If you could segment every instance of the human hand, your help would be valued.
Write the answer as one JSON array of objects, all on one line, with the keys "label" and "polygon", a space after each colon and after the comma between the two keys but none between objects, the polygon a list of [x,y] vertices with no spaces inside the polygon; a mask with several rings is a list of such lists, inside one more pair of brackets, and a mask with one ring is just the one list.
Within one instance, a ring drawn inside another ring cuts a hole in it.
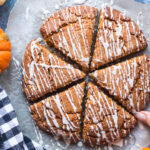
[{"label": "human hand", "polygon": [[143,122],[149,126],[150,126],[150,111],[140,111],[142,112],[138,112],[135,114],[136,118]]}]

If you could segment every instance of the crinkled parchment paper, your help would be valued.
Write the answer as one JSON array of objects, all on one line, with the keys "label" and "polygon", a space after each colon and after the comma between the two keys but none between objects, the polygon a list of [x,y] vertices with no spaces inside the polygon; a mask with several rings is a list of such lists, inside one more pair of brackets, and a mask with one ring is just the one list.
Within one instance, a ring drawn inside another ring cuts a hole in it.
[{"label": "crinkled parchment paper", "polygon": [[[144,32],[150,45],[150,17],[149,12],[150,4],[141,4],[131,0],[88,0],[90,1],[82,0],[18,0],[10,15],[6,32],[9,36],[12,44],[12,60],[8,69],[4,71],[0,77],[0,83],[7,92],[11,100],[17,114],[19,122],[21,126],[23,133],[44,146],[48,150],[72,149],[75,150],[88,150],[92,148],[83,146],[82,143],[78,143],[78,145],[72,145],[68,146],[61,141],[57,141],[54,137],[40,130],[34,123],[31,118],[28,108],[28,104],[26,99],[22,91],[21,80],[21,63],[24,52],[27,45],[29,41],[33,39],[41,36],[39,29],[43,22],[43,20],[58,10],[71,5],[82,5],[80,4],[94,6],[100,8],[104,2],[113,7],[125,12],[136,21]],[[138,150],[146,146],[150,145],[150,129],[141,123],[139,123],[135,130],[126,138],[120,141],[109,146],[101,147],[97,147],[93,149],[99,150],[117,150],[121,149],[132,150]],[[145,53],[150,54],[150,46]],[[146,108],[150,110],[150,106]]]}]

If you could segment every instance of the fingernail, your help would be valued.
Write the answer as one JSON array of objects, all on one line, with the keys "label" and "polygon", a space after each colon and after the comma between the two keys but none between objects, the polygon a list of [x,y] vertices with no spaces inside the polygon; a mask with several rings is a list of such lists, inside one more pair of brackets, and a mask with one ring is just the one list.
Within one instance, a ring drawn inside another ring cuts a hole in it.
[{"label": "fingernail", "polygon": [[146,118],[145,115],[139,112],[134,115],[138,118],[138,119],[143,121],[147,119]]}]

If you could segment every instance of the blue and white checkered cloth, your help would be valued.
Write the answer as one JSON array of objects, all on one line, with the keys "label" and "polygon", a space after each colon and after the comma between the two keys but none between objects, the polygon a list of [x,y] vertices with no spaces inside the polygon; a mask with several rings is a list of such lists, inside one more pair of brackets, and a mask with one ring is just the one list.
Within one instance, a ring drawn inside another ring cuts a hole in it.
[{"label": "blue and white checkered cloth", "polygon": [[15,112],[12,105],[11,104],[10,100],[7,95],[5,91],[0,87],[0,150],[45,150],[43,147],[36,143],[26,136],[24,136],[20,129],[18,120],[17,119]]}]

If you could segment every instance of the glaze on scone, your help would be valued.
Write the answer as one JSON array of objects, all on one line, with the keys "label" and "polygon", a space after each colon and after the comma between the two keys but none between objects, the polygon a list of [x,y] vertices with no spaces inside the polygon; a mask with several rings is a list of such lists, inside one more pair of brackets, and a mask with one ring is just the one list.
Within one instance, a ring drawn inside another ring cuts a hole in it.
[{"label": "glaze on scone", "polygon": [[62,138],[63,140],[67,142],[71,142],[71,141],[76,143],[79,141],[80,137],[80,130],[81,118],[82,104],[84,93],[84,89],[85,83],[83,82],[81,83],[76,85],[64,91],[41,101],[30,106],[30,110],[33,118],[38,126],[44,130],[45,131],[49,132],[58,138]]},{"label": "glaze on scone", "polygon": [[85,111],[84,125],[83,132],[83,139],[84,143],[88,144],[91,146],[99,145],[113,142],[126,136],[130,133],[130,130],[134,127],[136,123],[136,119],[122,108],[116,104],[113,100],[102,92],[98,87],[91,83],[89,83],[88,86],[87,101]]},{"label": "glaze on scone", "polygon": [[91,66],[91,70],[95,70],[94,69],[118,59],[135,52],[140,51],[146,48],[147,47],[147,43],[142,31],[139,28],[135,23],[135,22],[128,17],[124,14],[117,10],[109,7],[104,7],[104,8],[100,10],[100,12],[98,30],[95,47],[92,61]]},{"label": "glaze on scone", "polygon": [[84,78],[85,74],[81,71],[75,68],[70,64],[69,64],[51,52],[39,43],[40,41],[37,39],[30,42],[25,52],[23,60],[23,89],[27,97],[27,99],[33,101],[43,96],[48,93],[55,91],[60,88],[64,87],[69,84],[82,78]]},{"label": "glaze on scone", "polygon": [[79,64],[83,69],[87,71],[89,68],[89,59],[90,55],[93,36],[95,26],[95,22],[97,14],[97,9],[93,7],[85,6],[74,6],[66,8],[65,8],[55,13],[49,18],[45,22],[42,26],[41,28],[41,32],[44,38],[48,43],[50,46],[52,45],[57,49]]},{"label": "glaze on scone", "polygon": [[146,104],[148,103],[150,92],[150,70],[149,59],[147,55],[140,55],[142,56],[135,57],[129,60],[127,60],[123,62],[116,65],[111,66],[101,70],[98,70],[91,74],[92,77],[96,80],[99,85],[109,91],[110,95],[112,95],[117,98],[118,101],[131,112],[139,111],[145,108]]},{"label": "glaze on scone", "polygon": [[[142,31],[138,27],[133,20],[126,16],[118,10],[107,7],[102,8],[100,12],[97,35],[93,36],[94,30],[96,34],[96,27],[97,9],[89,6],[72,6],[63,9],[55,13],[43,23],[40,29],[42,35],[44,39],[55,52],[54,54],[41,44],[39,39],[35,39],[29,43],[26,49],[23,60],[23,90],[30,102],[30,109],[32,117],[38,126],[45,131],[54,135],[58,139],[62,139],[68,143],[72,142],[76,143],[81,139],[86,145],[94,146],[104,144],[109,144],[128,135],[136,123],[136,119],[129,112],[139,111],[145,108],[150,95],[150,68],[148,56],[143,55],[118,63],[116,61],[128,55],[142,50],[147,47],[147,43]],[[97,84],[81,82],[84,77],[90,75]],[[85,85],[89,84],[87,94]],[[102,66],[104,66],[102,70],[95,70]],[[96,40],[94,51],[92,51],[94,46],[95,38]],[[108,64],[115,61],[116,64]],[[87,95],[87,101],[84,101],[86,97]],[[63,60],[59,54],[64,58]],[[78,66],[81,70],[77,69]],[[70,65],[74,63],[76,65]]]}]

